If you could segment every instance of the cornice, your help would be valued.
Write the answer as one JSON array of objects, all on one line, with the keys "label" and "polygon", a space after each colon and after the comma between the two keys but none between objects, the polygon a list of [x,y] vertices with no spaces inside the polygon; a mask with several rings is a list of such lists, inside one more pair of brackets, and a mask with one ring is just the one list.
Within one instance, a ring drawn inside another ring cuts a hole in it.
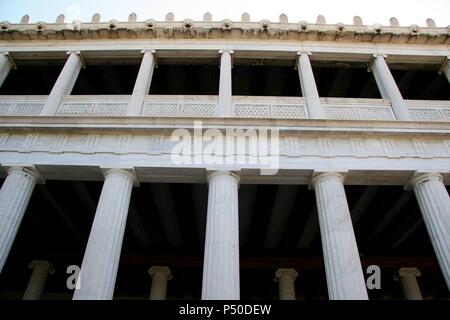
[{"label": "cornice", "polygon": [[316,23],[310,23],[305,21],[295,22],[288,22],[287,15],[281,15],[278,22],[273,22],[266,19],[259,21],[250,21],[249,16],[244,14],[241,21],[233,21],[226,19],[219,21],[212,21],[211,15],[205,14],[204,21],[195,21],[191,19],[176,21],[173,14],[168,14],[165,21],[157,21],[153,19],[138,22],[135,14],[130,15],[129,21],[122,22],[115,20],[100,23],[100,18],[97,13],[90,22],[75,21],[64,23],[64,17],[58,16],[56,23],[48,23],[40,21],[35,23],[28,23],[29,19],[22,19],[22,23],[11,23],[7,21],[0,22],[0,40],[75,40],[120,39],[220,39],[270,40],[329,41],[365,43],[432,44],[450,44],[450,26],[444,27],[436,27],[434,21],[428,18],[426,26],[422,27],[417,25],[405,26],[399,26],[397,21],[391,19],[391,26],[382,26],[381,24],[367,25],[362,24],[362,19],[356,16],[352,25],[343,23],[327,24],[323,16],[319,17]]}]

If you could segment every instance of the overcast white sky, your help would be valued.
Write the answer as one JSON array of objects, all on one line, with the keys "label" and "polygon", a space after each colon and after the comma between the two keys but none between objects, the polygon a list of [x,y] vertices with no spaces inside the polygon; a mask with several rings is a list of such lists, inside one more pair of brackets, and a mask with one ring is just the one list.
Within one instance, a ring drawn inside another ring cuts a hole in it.
[{"label": "overcast white sky", "polygon": [[213,0],[123,0],[116,1],[108,0],[0,0],[0,20],[7,20],[11,22],[19,22],[21,17],[25,14],[30,14],[32,22],[41,21],[54,22],[58,14],[63,13],[69,22],[79,19],[83,21],[90,21],[92,15],[97,12],[101,14],[103,22],[114,18],[120,21],[126,21],[129,13],[133,12],[137,13],[139,22],[151,18],[158,20],[163,20],[167,12],[173,12],[177,21],[188,17],[197,20],[201,20],[204,13],[208,11],[213,14],[213,20],[220,20],[227,18],[239,22],[242,12],[249,12],[252,21],[258,21],[262,19],[277,21],[280,13],[287,13],[290,22],[296,22],[304,20],[314,23],[318,14],[324,14],[328,23],[352,23],[352,16],[357,15],[362,17],[364,23],[370,25],[376,23],[387,25],[390,17],[394,16],[398,18],[401,25],[408,25],[412,24],[425,25],[425,20],[430,17],[434,19],[439,27],[450,25],[450,0],[319,0],[223,0],[219,1]]}]

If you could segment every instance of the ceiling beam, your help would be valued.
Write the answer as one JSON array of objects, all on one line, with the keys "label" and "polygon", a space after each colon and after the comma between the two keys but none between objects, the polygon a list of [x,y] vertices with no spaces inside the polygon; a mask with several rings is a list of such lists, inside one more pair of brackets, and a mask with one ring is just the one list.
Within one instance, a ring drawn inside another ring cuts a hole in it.
[{"label": "ceiling beam", "polygon": [[301,249],[305,249],[310,247],[319,231],[319,224],[317,210],[316,206],[314,206],[314,207],[309,215],[309,217],[303,230],[299,241],[297,245],[297,248]]},{"label": "ceiling beam", "polygon": [[79,243],[85,243],[85,238],[68,216],[66,212],[63,208],[51,194],[44,185],[39,185],[37,189],[38,193],[42,196],[52,209],[63,222],[67,228]]},{"label": "ceiling beam", "polygon": [[373,230],[369,237],[369,240],[372,240],[380,234],[387,226],[401,211],[411,198],[412,196],[412,192],[404,192],[391,209],[385,214],[383,218]]},{"label": "ceiling beam", "polygon": [[353,207],[351,211],[351,213],[352,223],[355,224],[359,221],[363,213],[365,212],[372,202],[379,188],[378,186],[367,186],[359,198],[357,202]]},{"label": "ceiling beam", "polygon": [[159,216],[167,239],[170,246],[175,247],[182,247],[183,243],[180,226],[176,214],[172,192],[168,183],[156,183],[150,185],[151,191],[157,210]]},{"label": "ceiling beam", "polygon": [[127,220],[127,225],[136,241],[140,246],[149,247],[151,243],[147,233],[145,229],[141,218],[133,202],[131,202],[129,208]]},{"label": "ceiling beam", "polygon": [[281,185],[278,186],[274,203],[272,209],[270,220],[266,234],[264,245],[264,248],[277,248],[280,244],[282,237],[286,230],[287,225],[297,197],[299,187],[296,185]]}]

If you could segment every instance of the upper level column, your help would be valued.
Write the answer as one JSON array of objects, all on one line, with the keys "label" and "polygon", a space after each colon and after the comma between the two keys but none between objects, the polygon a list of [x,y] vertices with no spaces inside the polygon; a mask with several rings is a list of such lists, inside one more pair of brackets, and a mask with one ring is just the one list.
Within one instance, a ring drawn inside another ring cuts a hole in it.
[{"label": "upper level column", "polygon": [[275,275],[275,279],[278,283],[279,289],[279,300],[296,300],[295,286],[294,283],[299,273],[294,269],[281,268],[276,271]]},{"label": "upper level column", "polygon": [[80,274],[81,283],[79,289],[76,289],[73,298],[75,300],[111,300],[113,296],[120,255],[127,217],[133,184],[136,179],[133,173],[123,169],[108,169],[105,174],[105,179],[89,237],[82,264]]},{"label": "upper level column", "polygon": [[366,287],[351,218],[347,201],[343,182],[344,178],[340,173],[334,172],[323,172],[313,176],[312,183],[315,191],[325,267],[329,297],[330,300],[367,300],[368,298]]},{"label": "upper level column", "polygon": [[[443,71],[449,82],[450,84],[450,56],[448,56],[445,64],[444,69]],[[0,84],[1,86],[1,82],[0,80]]]},{"label": "upper level column", "polygon": [[325,119],[326,117],[325,112],[320,103],[319,93],[318,92],[313,72],[309,57],[312,54],[308,52],[298,52],[298,66],[297,64],[302,94],[305,99],[310,117],[316,119]]},{"label": "upper level column", "polygon": [[149,93],[152,77],[154,71],[155,65],[155,57],[154,57],[156,50],[142,50],[143,56],[142,60],[136,81],[134,87],[133,92],[127,107],[127,115],[132,116],[140,116],[145,96]]},{"label": "upper level column", "polygon": [[49,274],[54,274],[55,270],[54,266],[47,261],[33,260],[29,265],[29,269],[33,269],[33,270],[23,297],[23,300],[39,300],[45,287],[46,280]]},{"label": "upper level column", "polygon": [[148,271],[152,278],[151,290],[149,300],[166,300],[167,294],[167,286],[168,280],[172,280],[172,276],[170,268],[165,266],[152,266]]},{"label": "upper level column", "polygon": [[450,290],[450,200],[449,195],[443,182],[443,176],[438,173],[418,173],[412,178],[410,183],[413,189],[422,214],[423,219],[436,255],[438,261],[448,287]]},{"label": "upper level column", "polygon": [[10,71],[13,66],[10,60],[8,52],[0,52],[0,88],[8,75]]},{"label": "upper level column", "polygon": [[39,176],[35,170],[17,166],[8,169],[8,174],[0,190],[0,274],[2,270],[11,248],[30,199]]},{"label": "upper level column", "polygon": [[231,54],[233,54],[233,50],[219,50],[220,55],[220,74],[218,106],[218,110],[217,115],[220,117],[229,117],[233,115],[232,104],[232,75],[231,71],[232,65],[232,61]]},{"label": "upper level column", "polygon": [[69,56],[51,91],[46,102],[42,111],[41,115],[48,116],[55,115],[59,106],[63,95],[67,95],[71,93],[83,64],[80,51],[68,51]]},{"label": "upper level column", "polygon": [[383,99],[389,99],[391,103],[392,108],[395,115],[398,120],[406,120],[404,121],[412,120],[410,113],[394,79],[384,58],[387,57],[383,55],[375,54],[373,56],[373,62],[371,65],[371,70],[373,74],[381,95]]},{"label": "upper level column", "polygon": [[207,221],[204,254],[203,279],[202,286],[202,300],[238,300],[240,296],[239,259],[239,236],[238,213],[238,191],[239,179],[237,175],[230,171],[214,171],[208,174],[209,189],[208,196]]},{"label": "upper level column", "polygon": [[421,272],[416,268],[400,268],[394,276],[394,280],[400,281],[404,295],[406,300],[424,300],[419,286],[417,281],[417,277],[421,276]]}]

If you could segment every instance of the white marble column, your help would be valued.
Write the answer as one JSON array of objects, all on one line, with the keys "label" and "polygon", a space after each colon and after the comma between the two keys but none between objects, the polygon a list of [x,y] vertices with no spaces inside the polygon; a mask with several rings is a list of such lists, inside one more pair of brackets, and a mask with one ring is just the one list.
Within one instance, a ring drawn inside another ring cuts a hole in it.
[{"label": "white marble column", "polygon": [[391,103],[392,108],[395,115],[398,120],[406,120],[404,121],[412,120],[409,110],[402,96],[385,60],[385,55],[374,54],[373,62],[371,66],[371,70],[373,74],[379,90],[381,95],[383,99],[389,99]]},{"label": "white marble column", "polygon": [[109,169],[105,174],[105,179],[90,233],[82,264],[80,273],[81,285],[81,289],[76,289],[73,298],[75,300],[111,300],[113,297],[114,289],[122,244],[127,216],[133,184],[135,180],[134,174],[129,171],[121,169]]},{"label": "white marble column", "polygon": [[69,56],[51,91],[49,95],[42,111],[40,115],[46,116],[50,116],[55,115],[60,104],[63,95],[69,95],[73,88],[77,79],[79,73],[83,65],[81,57],[79,51],[72,51],[68,52]]},{"label": "white marble column", "polygon": [[0,88],[12,68],[12,66],[11,62],[9,58],[9,53],[7,52],[0,52]]},{"label": "white marble column", "polygon": [[8,174],[0,190],[0,274],[2,270],[11,248],[30,199],[36,183],[38,175],[34,170],[22,167],[12,167],[8,169]]},{"label": "white marble column", "polygon": [[156,51],[154,50],[142,50],[143,56],[139,71],[137,77],[131,97],[127,107],[127,115],[132,116],[140,116],[145,96],[148,95],[155,66],[155,59],[154,55]]},{"label": "white marble column", "polygon": [[435,253],[448,288],[450,289],[450,198],[444,184],[442,175],[438,173],[418,173],[410,180],[418,203]]},{"label": "white marble column", "polygon": [[220,75],[219,88],[218,109],[217,113],[219,117],[230,117],[233,115],[232,102],[232,60],[231,56],[234,52],[231,50],[220,50]]},{"label": "white marble column", "polygon": [[167,288],[168,280],[172,280],[172,276],[170,268],[162,266],[152,266],[148,271],[152,278],[151,289],[149,299],[152,300],[166,300],[167,292]]},{"label": "white marble column", "polygon": [[44,290],[46,281],[49,274],[53,274],[55,271],[54,266],[47,261],[33,260],[29,265],[29,269],[33,270],[23,297],[23,300],[40,300],[43,290]]},{"label": "white marble column", "polygon": [[278,283],[279,291],[279,300],[296,300],[295,286],[294,283],[298,275],[297,271],[295,269],[291,269],[279,268],[275,273],[275,279]]},{"label": "white marble column", "polygon": [[406,300],[424,300],[419,286],[417,281],[417,277],[421,276],[421,272],[416,268],[400,268],[394,276],[395,281],[400,281],[404,295]]},{"label": "white marble column", "polygon": [[358,250],[350,214],[343,182],[344,178],[341,174],[334,172],[323,172],[317,174],[313,177],[312,182],[315,192],[320,229],[329,297],[330,300],[366,300],[368,297]]},{"label": "white marble column", "polygon": [[[449,82],[450,85],[450,55],[449,57],[448,55],[447,60],[445,64],[444,70],[443,70],[446,77]],[[0,81],[0,86],[1,84],[1,79]]]},{"label": "white marble column", "polygon": [[298,65],[297,65],[302,93],[306,103],[309,113],[310,118],[319,119],[325,119],[326,117],[325,112],[323,108],[320,103],[320,99],[315,80],[312,67],[308,56],[312,54],[308,52],[298,52]]},{"label": "white marble column", "polygon": [[205,243],[203,272],[202,295],[202,300],[238,300],[240,296],[239,259],[239,237],[238,214],[238,191],[239,179],[237,175],[230,171],[213,171],[208,174],[209,189],[208,198],[207,219]]}]

